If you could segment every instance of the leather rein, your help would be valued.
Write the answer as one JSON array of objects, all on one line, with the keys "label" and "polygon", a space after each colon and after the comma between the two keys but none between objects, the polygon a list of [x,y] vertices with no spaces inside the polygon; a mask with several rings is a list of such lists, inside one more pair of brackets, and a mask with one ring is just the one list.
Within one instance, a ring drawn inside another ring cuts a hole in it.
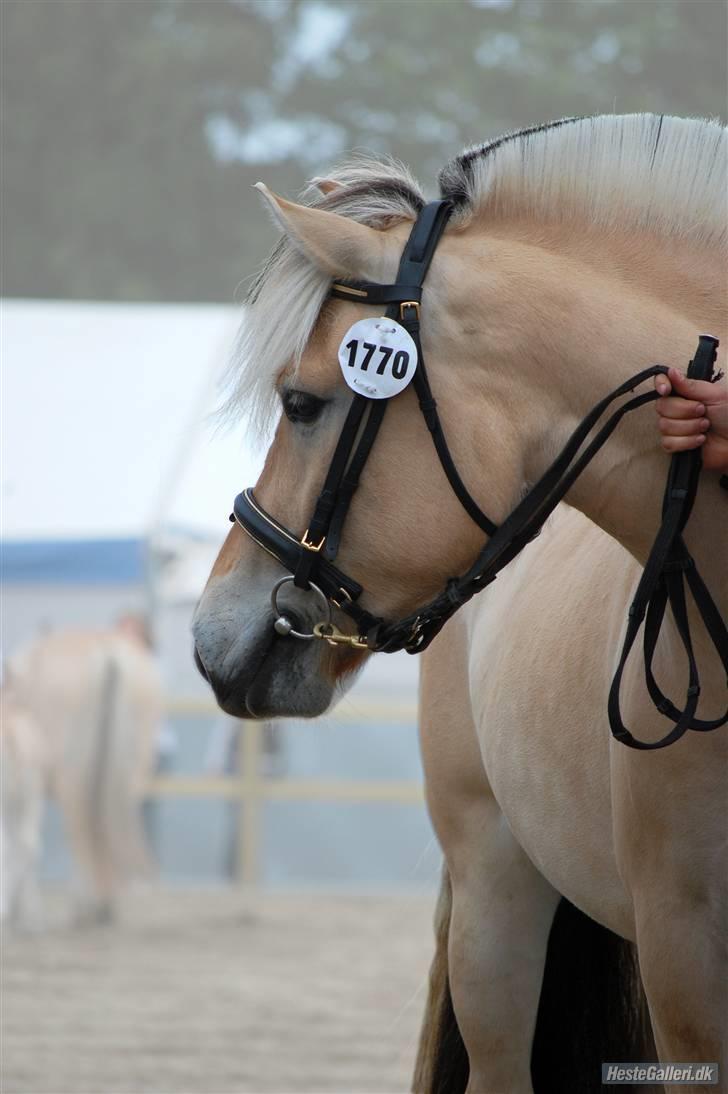
[{"label": "leather rein", "polygon": [[[448,201],[441,200],[426,204],[418,215],[401,257],[396,282],[387,285],[364,281],[338,281],[332,285],[331,296],[369,305],[386,305],[385,316],[404,328],[417,346],[418,362],[412,380],[419,406],[449,484],[468,515],[489,538],[467,572],[448,579],[442,593],[404,618],[391,622],[368,612],[358,603],[363,587],[334,565],[347,513],[390,400],[354,394],[309,525],[300,539],[263,509],[249,488],[236,497],[230,519],[290,573],[275,584],[271,599],[276,615],[274,626],[278,634],[378,652],[423,652],[453,613],[489,583],[540,531],[549,516],[612,433],[624,415],[660,397],[654,390],[630,397],[614,410],[584,448],[585,442],[611,405],[650,378],[668,371],[660,364],[643,369],[602,399],[579,424],[551,465],[499,526],[484,514],[463,482],[451,456],[428,379],[420,338],[421,291],[431,260],[453,209]],[[608,713],[613,737],[632,748],[650,750],[670,745],[688,730],[708,731],[728,723],[728,713],[709,721],[696,718],[700,685],[688,620],[685,593],[686,584],[724,668],[728,675],[728,630],[685,545],[682,534],[695,501],[702,462],[699,449],[672,455],[663,502],[662,521],[631,605],[624,644],[609,694]],[[643,644],[646,684],[654,705],[675,725],[660,739],[651,743],[637,740],[623,724],[618,697],[624,666],[644,620]],[[668,602],[687,658],[690,678],[682,710],[660,692],[652,670],[654,652]],[[299,632],[278,606],[278,590],[289,582],[314,594],[325,617],[308,633]],[[712,381],[718,340],[702,334],[687,376]],[[331,604],[353,619],[358,633],[344,634],[331,621]]]}]

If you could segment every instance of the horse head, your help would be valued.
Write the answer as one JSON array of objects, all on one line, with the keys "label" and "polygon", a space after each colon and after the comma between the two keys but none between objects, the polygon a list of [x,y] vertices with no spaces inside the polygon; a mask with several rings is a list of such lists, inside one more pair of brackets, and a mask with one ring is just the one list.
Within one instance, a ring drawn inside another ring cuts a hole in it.
[{"label": "horse head", "polygon": [[[668,140],[658,119],[637,119],[588,119],[516,135],[510,143],[460,157],[444,170],[439,183],[453,215],[439,241],[421,293],[421,348],[462,491],[455,487],[440,448],[436,453],[418,379],[392,398],[342,526],[335,566],[357,586],[356,603],[369,620],[403,618],[472,567],[489,536],[513,509],[529,483],[538,483],[598,396],[618,382],[614,398],[651,375],[654,363],[684,365],[695,345],[696,323],[718,318],[703,306],[704,252],[716,233],[708,220],[702,238],[693,233],[694,203],[690,187],[675,183],[671,221],[657,220],[650,189],[640,185],[640,165],[654,159],[653,130],[662,135],[665,158],[683,137],[683,122],[671,121]],[[376,313],[351,283],[393,287],[413,222],[420,224],[425,202],[412,179],[398,166],[357,165],[313,186],[309,204],[296,205],[258,186],[284,238],[251,293],[240,343],[239,401],[278,411],[277,427],[254,496],[260,520],[281,524],[296,548],[319,549],[308,533],[353,400],[342,353],[355,323]],[[284,585],[274,605],[270,593],[283,575],[279,552],[235,506],[237,519],[216,561],[193,622],[197,661],[224,709],[238,716],[318,715],[350,680],[367,656],[361,642],[345,645],[355,611],[327,589],[336,632],[327,623],[329,609],[305,578]],[[652,435],[635,417],[616,433],[605,450],[570,485],[569,500],[644,563],[650,552],[665,464]],[[635,157],[628,171],[618,164],[625,199],[614,202],[615,167],[600,138],[602,130],[632,133]],[[635,292],[634,270],[651,270],[651,280]],[[686,293],[686,276],[695,273],[696,292]]]},{"label": "horse head", "polygon": [[[352,211],[361,216],[361,196],[329,183],[319,207],[295,205],[261,189],[285,235],[282,248],[253,293],[242,340],[247,369],[257,369],[252,397],[274,396],[281,413],[254,496],[261,507],[301,538],[304,534],[353,397],[339,366],[338,350],[353,323],[377,313],[367,304],[326,297],[332,278],[354,278],[386,283],[394,280],[400,257],[421,199],[413,194],[411,210],[391,187],[371,188],[368,224],[354,218]],[[448,577],[465,569],[482,541],[482,533],[464,512],[449,487],[420,414],[415,393],[408,387],[392,401],[346,519],[336,564],[367,590],[360,600],[369,612],[388,617],[403,615],[441,588]],[[283,573],[278,562],[234,525],[216,561],[194,619],[197,662],[224,709],[239,716],[319,715],[364,663],[366,651],[315,641],[301,642],[275,632],[271,590]],[[458,424],[449,444],[461,468],[473,464],[472,438],[486,430],[500,439],[491,461],[494,485],[488,505],[500,509],[518,492],[520,465],[493,400],[484,413],[469,336],[479,319],[471,294],[460,291],[470,278],[474,254],[448,235],[441,243],[427,277],[422,303],[428,317],[421,336],[442,420]],[[293,626],[305,633],[322,617],[317,597],[288,584],[278,598]],[[338,627],[349,632],[352,625],[335,612]]]}]

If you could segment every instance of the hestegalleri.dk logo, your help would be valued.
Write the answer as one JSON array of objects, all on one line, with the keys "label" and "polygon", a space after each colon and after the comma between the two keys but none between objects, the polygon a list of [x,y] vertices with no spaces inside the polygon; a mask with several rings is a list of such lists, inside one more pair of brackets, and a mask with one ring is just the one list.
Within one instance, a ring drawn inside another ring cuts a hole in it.
[{"label": "hestegalleri.dk logo", "polygon": [[688,1085],[698,1083],[705,1085],[717,1085],[719,1081],[719,1069],[717,1063],[645,1063],[641,1064],[608,1062],[602,1064],[602,1085],[667,1083]]}]

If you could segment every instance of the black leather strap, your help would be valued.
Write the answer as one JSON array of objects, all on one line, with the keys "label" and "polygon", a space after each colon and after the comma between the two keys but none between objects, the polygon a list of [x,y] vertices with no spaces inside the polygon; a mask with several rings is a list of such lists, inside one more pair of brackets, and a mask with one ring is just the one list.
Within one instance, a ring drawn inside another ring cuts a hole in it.
[{"label": "black leather strap", "polygon": [[411,317],[407,326],[418,348],[419,363],[412,382],[418,398],[420,409],[433,441],[441,465],[451,487],[464,509],[475,523],[488,535],[493,535],[497,527],[479,507],[464,484],[452,458],[429,382],[419,335],[419,317]]},{"label": "black leather strap", "polygon": [[[307,588],[310,581],[321,584],[316,578],[320,557],[330,561],[338,554],[343,525],[362,471],[380,428],[389,400],[368,400],[363,395],[355,394],[343,426],[320,494],[316,502],[307,533],[308,542],[324,545],[321,553],[308,551],[300,555],[294,575],[294,583],[301,588]],[[401,257],[396,283],[387,286],[363,281],[335,283],[332,293],[338,296],[348,296],[368,304],[388,301],[386,315],[399,321],[410,330],[415,323],[418,307],[413,306],[420,300],[422,285],[441,234],[452,210],[448,202],[436,201],[425,207],[415,222]],[[417,334],[418,352],[422,352]]]},{"label": "black leather strap", "polygon": [[346,575],[318,553],[310,551],[282,525],[263,509],[249,487],[236,497],[230,519],[239,525],[245,533],[279,562],[290,573],[295,573],[302,555],[316,554],[319,559],[316,575],[316,582],[327,596],[337,601],[348,598],[354,601],[361,595],[362,589],[361,585]]},{"label": "black leather strap", "polygon": [[371,305],[384,305],[397,304],[411,301],[420,302],[422,295],[422,285],[405,285],[398,283],[391,285],[384,285],[376,283],[363,281],[340,280],[332,285],[330,292],[331,297],[343,299],[356,303]]},{"label": "black leather strap", "polygon": [[427,204],[421,211],[415,222],[400,262],[397,283],[422,285],[443,232],[452,212],[451,202],[444,200],[437,200]]},{"label": "black leather strap", "polygon": [[[308,550],[300,556],[294,575],[294,583],[298,588],[307,589],[317,567],[319,550],[325,546],[330,522],[338,499],[340,483],[344,475],[354,441],[361,422],[368,409],[369,401],[363,395],[355,394],[351,403],[326,475],[325,481],[316,503],[305,537],[308,543],[321,546],[316,551]],[[325,557],[334,557],[327,553]]]},{"label": "black leather strap", "polygon": [[612,403],[649,378],[668,372],[664,366],[652,366],[626,381],[598,403],[574,431],[562,450],[541,478],[491,536],[468,571],[461,576],[450,579],[445,591],[426,606],[395,624],[382,626],[373,638],[375,648],[392,652],[403,647],[413,653],[424,650],[455,610],[494,580],[497,575],[538,533],[546,520],[566,494],[576,479],[602,447],[624,415],[659,397],[654,391],[633,397],[615,411],[579,456],[584,442],[600,418]]},{"label": "black leather strap", "polygon": [[[389,400],[368,400],[362,395],[354,394],[306,533],[301,542],[261,508],[250,489],[236,497],[232,517],[252,538],[290,570],[298,587],[305,590],[312,580],[361,625],[370,630],[382,622],[358,607],[355,602],[362,588],[331,565],[338,552],[343,525],[362,471],[380,428]],[[415,222],[401,257],[396,284],[384,285],[361,281],[345,281],[334,283],[332,295],[371,304],[388,303],[386,314],[408,326],[416,317],[417,307],[402,308],[403,304],[416,305],[421,299],[422,285],[441,234],[450,215],[451,207],[447,201],[436,201],[425,207]]]},{"label": "black leather strap", "polygon": [[374,400],[369,402],[369,415],[362,431],[361,436],[347,468],[339,484],[336,503],[329,525],[325,548],[326,558],[333,559],[338,553],[343,525],[370,451],[378,432],[389,400]]},{"label": "black leather strap", "polygon": [[[702,720],[695,717],[700,693],[700,680],[691,637],[685,594],[686,583],[727,675],[728,671],[728,631],[685,545],[682,534],[694,505],[702,463],[700,449],[676,454],[672,457],[662,506],[662,522],[644,569],[629,611],[626,635],[609,695],[608,710],[611,730],[616,739],[634,749],[652,750],[664,747],[676,741],[688,730],[708,731],[728,723],[728,710],[718,719]],[[644,621],[643,645],[646,685],[657,710],[676,724],[663,738],[652,742],[640,741],[627,729],[622,719],[619,699],[622,677],[630,652]],[[654,654],[668,602],[685,652],[688,666],[688,684],[684,707],[680,709],[664,696],[655,679],[652,668]],[[712,380],[718,340],[701,334],[696,353],[687,370],[689,378]]]},{"label": "black leather strap", "polygon": [[[405,327],[415,343],[418,353],[418,364],[412,383],[417,395],[421,411],[431,435],[438,457],[452,489],[471,519],[487,534],[492,535],[497,527],[480,508],[464,484],[452,458],[429,382],[420,337],[419,309],[400,305],[418,303],[421,299],[422,284],[451,211],[449,203],[436,200],[425,207],[416,221],[401,259],[396,285],[387,286],[365,281],[335,282],[331,295],[370,304],[398,302],[400,307],[389,307],[386,314]],[[341,494],[347,505],[337,510],[337,520],[327,539],[332,558],[338,550],[342,525],[355,485],[348,484]],[[358,481],[363,461],[356,475]]]},{"label": "black leather strap", "polygon": [[[390,305],[408,302],[420,302],[422,297],[422,286],[437,246],[452,211],[450,201],[438,200],[429,203],[422,209],[415,222],[400,260],[396,283],[389,285],[359,280],[339,279],[333,283],[330,292],[332,296],[356,302],[375,305],[384,304]],[[399,318],[397,310],[390,313],[392,318]]]}]

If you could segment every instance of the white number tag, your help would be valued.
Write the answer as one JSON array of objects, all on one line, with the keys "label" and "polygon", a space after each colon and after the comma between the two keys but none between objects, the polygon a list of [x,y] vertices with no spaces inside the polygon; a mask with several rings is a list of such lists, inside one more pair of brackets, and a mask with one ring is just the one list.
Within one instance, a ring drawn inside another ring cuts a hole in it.
[{"label": "white number tag", "polygon": [[407,330],[396,321],[385,317],[362,319],[349,328],[340,345],[338,355],[341,368],[347,384],[356,392],[372,399],[386,399],[398,394],[410,383],[418,364],[417,347]]}]

